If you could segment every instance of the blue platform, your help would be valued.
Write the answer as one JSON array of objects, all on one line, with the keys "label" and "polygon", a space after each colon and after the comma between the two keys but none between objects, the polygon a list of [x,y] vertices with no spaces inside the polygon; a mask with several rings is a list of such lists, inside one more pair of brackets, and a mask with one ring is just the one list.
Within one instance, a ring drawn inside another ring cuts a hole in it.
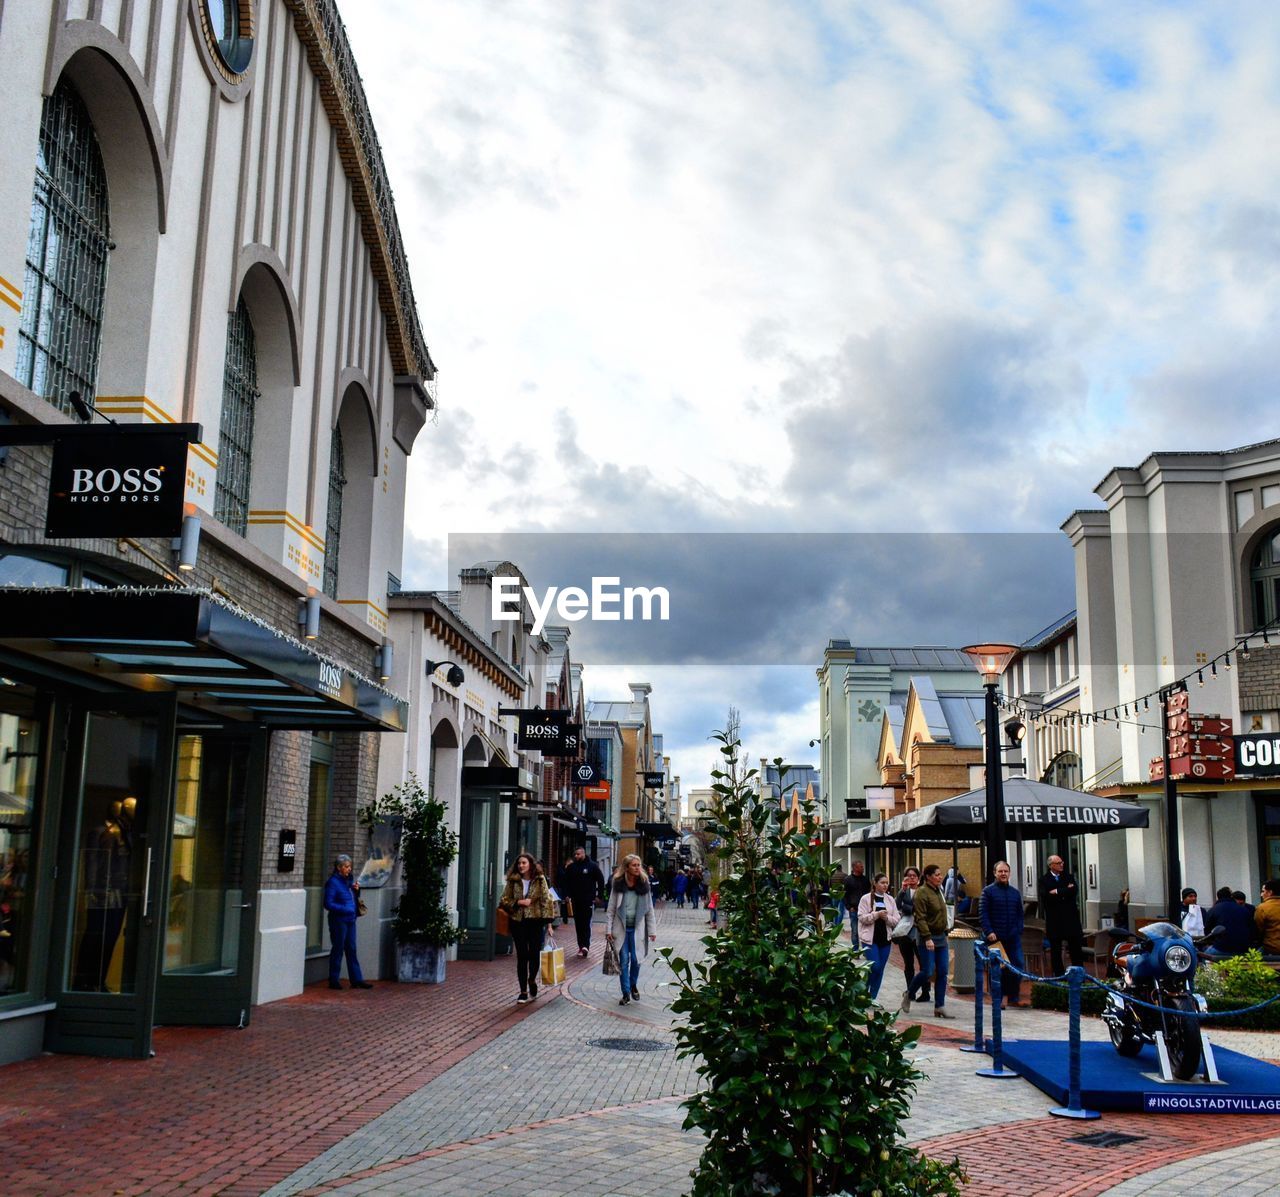
[{"label": "blue platform", "polygon": [[[1185,1113],[1280,1113],[1280,1067],[1213,1045],[1218,1074],[1225,1084],[1187,1083],[1164,1083],[1159,1080],[1159,1065],[1155,1046],[1145,1045],[1137,1057],[1122,1058],[1109,1042],[1085,1042],[1081,1044],[1081,1100],[1085,1109]],[[1004,1040],[1004,1065],[1040,1088],[1062,1106],[1068,1102],[1068,1043],[1060,1040]]]}]

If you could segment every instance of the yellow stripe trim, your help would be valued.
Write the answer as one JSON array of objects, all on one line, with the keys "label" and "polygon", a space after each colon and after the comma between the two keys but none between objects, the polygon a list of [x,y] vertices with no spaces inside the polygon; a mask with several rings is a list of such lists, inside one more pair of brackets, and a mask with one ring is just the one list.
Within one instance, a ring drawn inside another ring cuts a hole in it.
[{"label": "yellow stripe trim", "polygon": [[20,299],[22,298],[23,292],[1,275],[0,278],[0,287],[4,288]]},{"label": "yellow stripe trim", "polygon": [[388,613],[371,600],[367,599],[353,600],[335,600],[341,605],[366,605],[385,618],[389,618]]},{"label": "yellow stripe trim", "polygon": [[259,509],[248,512],[248,523],[266,525],[283,524],[321,552],[325,549],[324,541],[312,530],[302,523],[298,518],[288,511]]},{"label": "yellow stripe trim", "polygon": [[154,423],[177,423],[176,419],[148,397],[141,396],[101,396],[94,400],[99,408],[112,414],[121,414],[142,415]]},{"label": "yellow stripe trim", "polygon": [[9,306],[16,312],[21,313],[21,305],[7,294],[0,292],[0,300]]},{"label": "yellow stripe trim", "polygon": [[211,449],[203,443],[196,443],[189,446],[191,452],[211,466],[216,468],[218,463],[218,455]]}]

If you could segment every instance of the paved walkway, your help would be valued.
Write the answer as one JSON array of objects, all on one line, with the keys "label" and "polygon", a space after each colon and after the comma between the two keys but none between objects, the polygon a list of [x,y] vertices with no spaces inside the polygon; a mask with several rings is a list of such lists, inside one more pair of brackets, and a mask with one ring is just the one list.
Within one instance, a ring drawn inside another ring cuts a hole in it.
[{"label": "paved walkway", "polygon": [[[559,934],[568,958],[568,983],[529,1006],[515,1006],[512,959],[452,964],[444,987],[381,985],[371,992],[334,994],[323,988],[257,1010],[247,1031],[172,1029],[157,1032],[157,1059],[143,1063],[54,1056],[0,1069],[7,1191],[16,1194],[310,1194],[319,1192],[547,1197],[683,1197],[701,1148],[697,1133],[683,1131],[681,1100],[698,1085],[692,1062],[676,1059],[669,1010],[672,976],[662,958],[650,955],[641,972],[641,1001],[620,1008],[618,982],[600,973],[600,925],[589,961],[573,956],[572,926]],[[948,1002],[960,1018],[943,1024],[925,1008],[916,1060],[927,1076],[913,1104],[906,1137],[934,1156],[959,1155],[983,1196],[1280,1192],[1280,1120],[1264,1117],[1110,1115],[1085,1127],[1047,1117],[1050,1100],[1023,1080],[987,1081],[974,1076],[975,1059],[955,1049],[972,1035],[972,1003],[957,995]],[[705,911],[660,911],[660,943],[695,956],[707,931]],[[1054,1037],[1066,1033],[1064,1016],[1027,1010],[1008,1013],[1009,1036]],[[1219,1031],[1214,1041],[1262,1056],[1280,1055],[1280,1037]],[[1070,1140],[1098,1128],[1138,1135],[1137,1142],[1118,1148],[1091,1147]],[[903,990],[902,973],[888,970],[881,1001],[895,1008]],[[1101,1023],[1086,1019],[1085,1036],[1103,1038]]]}]

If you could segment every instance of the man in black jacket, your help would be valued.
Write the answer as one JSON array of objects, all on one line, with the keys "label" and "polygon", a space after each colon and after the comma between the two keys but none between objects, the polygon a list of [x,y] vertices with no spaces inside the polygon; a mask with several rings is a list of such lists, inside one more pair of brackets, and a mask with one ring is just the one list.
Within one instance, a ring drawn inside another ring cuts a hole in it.
[{"label": "man in black jacket", "polygon": [[590,948],[592,914],[597,896],[603,897],[605,890],[603,874],[597,864],[588,858],[584,847],[577,847],[573,859],[565,867],[565,884],[564,895],[571,900],[580,957],[586,957]]},{"label": "man in black jacket", "polygon": [[1056,855],[1049,857],[1048,871],[1039,881],[1039,896],[1049,945],[1053,976],[1065,973],[1061,948],[1062,944],[1066,943],[1072,965],[1083,965],[1083,933],[1077,901],[1078,892],[1076,880],[1073,875],[1065,871],[1063,859]]},{"label": "man in black jacket", "polygon": [[1205,914],[1205,932],[1211,932],[1216,926],[1223,926],[1225,930],[1212,944],[1202,950],[1202,954],[1208,956],[1230,956],[1239,955],[1249,950],[1254,937],[1254,921],[1248,909],[1236,901],[1230,887],[1222,887],[1217,892],[1217,901]]},{"label": "man in black jacket", "polygon": [[871,891],[871,882],[866,876],[863,861],[854,861],[851,866],[851,872],[845,877],[844,886],[842,911],[848,911],[851,929],[851,938],[856,947],[858,939],[857,922],[858,906],[861,898]]}]

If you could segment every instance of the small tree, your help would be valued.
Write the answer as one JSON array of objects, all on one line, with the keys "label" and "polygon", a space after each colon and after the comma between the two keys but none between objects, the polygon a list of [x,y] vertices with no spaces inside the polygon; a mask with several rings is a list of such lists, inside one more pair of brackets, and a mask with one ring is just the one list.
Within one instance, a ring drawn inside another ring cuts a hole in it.
[{"label": "small tree", "polygon": [[401,825],[400,854],[403,888],[399,904],[395,909],[394,934],[400,943],[419,943],[443,948],[462,941],[467,933],[453,922],[446,905],[446,871],[458,854],[458,837],[445,823],[445,805],[429,796],[416,776],[410,772],[407,779],[362,814],[367,822],[383,817],[398,819]]},{"label": "small tree", "polygon": [[891,1197],[958,1193],[963,1174],[957,1162],[934,1162],[901,1142],[901,1126],[921,1075],[906,1054],[921,1033],[918,1026],[896,1031],[894,1015],[875,1004],[867,989],[867,967],[858,955],[837,945],[838,928],[824,926],[820,899],[831,872],[811,843],[818,825],[812,802],[806,803],[802,828],[788,833],[776,827],[770,800],[759,795],[757,771],[743,766],[736,737],[718,731],[723,767],[713,773],[717,804],[710,827],[719,839],[721,933],[703,939],[705,958],[694,964],[663,950],[681,986],[672,1010],[688,1018],[676,1031],[680,1055],[697,1057],[704,1088],[686,1102],[685,1129],[700,1129],[707,1139],[691,1197],[845,1194]]}]

